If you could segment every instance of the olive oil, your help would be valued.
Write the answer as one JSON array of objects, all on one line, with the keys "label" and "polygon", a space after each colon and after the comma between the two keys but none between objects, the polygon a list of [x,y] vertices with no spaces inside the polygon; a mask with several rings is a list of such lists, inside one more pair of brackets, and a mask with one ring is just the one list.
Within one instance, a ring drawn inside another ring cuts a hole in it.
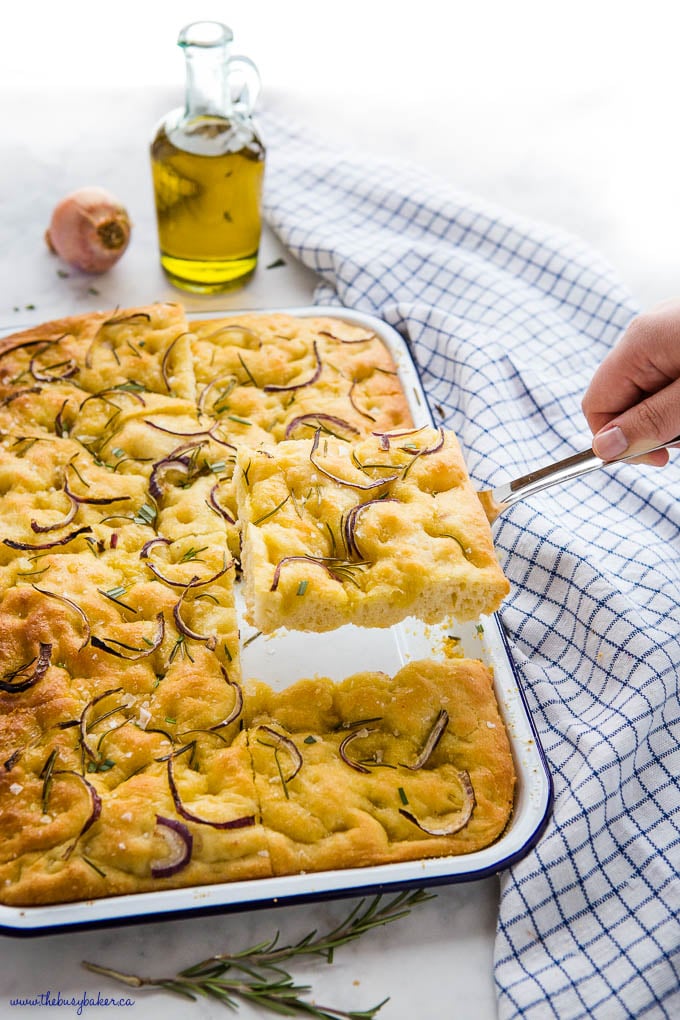
[{"label": "olive oil", "polygon": [[231,57],[229,51],[232,35],[228,27],[218,22],[197,22],[183,28],[178,41],[186,59],[186,99],[184,108],[170,112],[159,124],[151,143],[151,160],[161,265],[172,284],[182,289],[206,293],[220,292],[244,283],[256,269],[261,229],[261,198],[266,151],[250,116],[259,91],[259,76],[255,65],[246,57]]},{"label": "olive oil", "polygon": [[264,165],[264,147],[252,129],[250,138],[240,147],[234,148],[234,131],[229,121],[205,117],[191,125],[192,142],[202,137],[211,143],[212,154],[183,150],[169,137],[165,127],[161,126],[152,144],[151,155],[161,264],[172,283],[183,289],[202,292],[216,292],[244,282],[255,271],[261,230],[260,208]]}]

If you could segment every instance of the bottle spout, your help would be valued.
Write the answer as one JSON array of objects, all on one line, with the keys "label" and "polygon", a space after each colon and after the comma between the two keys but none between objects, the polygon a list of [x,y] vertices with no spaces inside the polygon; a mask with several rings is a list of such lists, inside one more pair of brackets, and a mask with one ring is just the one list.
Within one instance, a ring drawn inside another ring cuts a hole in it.
[{"label": "bottle spout", "polygon": [[189,118],[212,116],[217,117],[230,117],[232,107],[228,76],[229,52],[233,35],[230,28],[217,21],[200,21],[185,26],[180,33],[178,43],[186,59],[186,93],[185,116]]},{"label": "bottle spout", "polygon": [[189,24],[182,29],[178,38],[178,45],[184,49],[191,47],[211,48],[228,46],[233,40],[233,34],[230,28],[222,23],[214,21],[201,21]]}]

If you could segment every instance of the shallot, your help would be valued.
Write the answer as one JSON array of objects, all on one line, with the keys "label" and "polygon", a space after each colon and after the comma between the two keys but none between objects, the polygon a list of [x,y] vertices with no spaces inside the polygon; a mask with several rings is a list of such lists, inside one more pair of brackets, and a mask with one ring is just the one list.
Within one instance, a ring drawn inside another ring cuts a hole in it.
[{"label": "shallot", "polygon": [[96,274],[104,273],[118,261],[126,249],[130,239],[131,225],[127,210],[108,190],[98,187],[85,187],[68,194],[55,206],[45,238],[48,247],[70,265],[85,272]]}]

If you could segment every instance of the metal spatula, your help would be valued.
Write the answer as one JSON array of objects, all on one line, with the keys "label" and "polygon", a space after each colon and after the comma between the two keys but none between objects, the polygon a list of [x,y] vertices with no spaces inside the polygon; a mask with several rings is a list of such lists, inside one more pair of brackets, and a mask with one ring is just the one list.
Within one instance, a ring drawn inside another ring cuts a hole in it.
[{"label": "metal spatula", "polygon": [[479,491],[478,494],[490,523],[494,522],[501,513],[518,501],[556,484],[567,481],[603,467],[635,458],[675,444],[680,443],[680,436],[668,442],[627,454],[612,461],[603,461],[590,449],[531,472],[521,477],[492,489]]}]

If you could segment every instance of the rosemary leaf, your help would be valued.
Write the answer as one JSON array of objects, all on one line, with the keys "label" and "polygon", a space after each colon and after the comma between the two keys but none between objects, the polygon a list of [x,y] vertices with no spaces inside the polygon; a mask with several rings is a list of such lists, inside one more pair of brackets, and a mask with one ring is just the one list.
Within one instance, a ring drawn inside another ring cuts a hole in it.
[{"label": "rosemary leaf", "polygon": [[262,515],[252,522],[253,526],[257,526],[273,516],[287,503],[291,496],[290,492],[279,504],[272,509],[266,512]]},{"label": "rosemary leaf", "polygon": [[88,970],[135,988],[155,988],[193,1000],[200,996],[212,998],[231,1008],[236,1008],[240,1002],[248,1002],[281,1016],[306,1016],[326,1020],[374,1020],[387,999],[366,1010],[346,1011],[334,1007],[319,1005],[305,998],[312,990],[309,986],[296,984],[292,976],[280,964],[306,956],[321,956],[330,963],[337,948],[355,940],[371,930],[407,916],[413,907],[434,898],[427,890],[403,891],[384,903],[380,893],[368,901],[361,899],[336,927],[319,936],[314,930],[292,944],[279,945],[279,932],[269,941],[260,942],[236,953],[219,954],[179,971],[174,977],[147,978],[114,970],[85,960],[82,965]]}]

